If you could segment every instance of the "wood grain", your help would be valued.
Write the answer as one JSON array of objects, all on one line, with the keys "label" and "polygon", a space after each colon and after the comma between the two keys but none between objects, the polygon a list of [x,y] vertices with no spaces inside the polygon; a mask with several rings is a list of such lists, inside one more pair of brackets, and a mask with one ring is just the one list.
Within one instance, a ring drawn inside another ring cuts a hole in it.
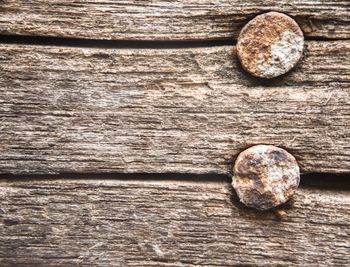
[{"label": "wood grain", "polygon": [[6,173],[136,172],[224,173],[230,173],[233,161],[240,151],[254,144],[273,144],[283,147],[296,156],[303,172],[324,172],[349,173],[350,167],[350,80],[349,71],[350,41],[336,42],[308,42],[305,57],[296,69],[284,77],[270,82],[255,80],[245,74],[237,65],[234,47],[193,48],[189,49],[137,50],[51,47],[10,45],[0,45],[0,128],[0,173]]},{"label": "wood grain", "polygon": [[313,37],[336,38],[350,38],[350,3],[346,0],[251,0],[247,1],[233,0],[180,0],[168,1],[164,0],[150,1],[138,1],[132,0],[118,1],[110,0],[96,1],[39,0],[35,1],[17,0],[1,0],[0,5],[0,34],[46,36],[117,40],[205,40],[228,39],[236,38],[240,30],[247,21],[260,13],[273,10],[283,12],[295,17],[301,26],[306,36]]},{"label": "wood grain", "polygon": [[293,202],[275,212],[259,212],[246,208],[240,204],[227,181],[157,181],[149,179],[131,180],[100,179],[92,180],[88,176],[80,179],[31,179],[11,181],[1,180],[0,185],[0,263],[1,267],[14,266],[190,266],[235,266],[239,265],[266,266],[349,266],[350,234],[350,188],[340,190],[328,186],[326,190],[308,187],[299,189]]}]

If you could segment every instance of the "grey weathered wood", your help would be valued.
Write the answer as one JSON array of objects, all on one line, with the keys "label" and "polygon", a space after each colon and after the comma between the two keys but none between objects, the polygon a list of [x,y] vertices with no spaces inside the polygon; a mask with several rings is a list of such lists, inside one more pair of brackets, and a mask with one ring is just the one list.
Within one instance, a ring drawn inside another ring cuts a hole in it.
[{"label": "grey weathered wood", "polygon": [[253,0],[246,1],[236,0],[211,0],[137,1],[133,0],[121,1],[108,0],[100,1],[85,1],[49,0],[36,1],[2,0],[0,4],[0,34],[13,34],[43,36],[51,36],[99,39],[130,40],[206,40],[236,38],[239,31],[246,22],[259,13],[273,10],[283,12],[295,17],[307,36],[331,38],[350,38],[350,5],[348,0]]},{"label": "grey weathered wood", "polygon": [[214,181],[195,182],[187,181],[133,181],[105,179],[91,180],[89,176],[82,179],[35,180],[9,181],[1,180],[0,185],[0,263],[1,267],[14,266],[195,266],[235,266],[240,264],[258,266],[350,266],[350,191],[329,188],[322,190],[314,188],[300,188],[294,199],[294,203],[275,212],[259,212],[245,208],[239,203],[228,182]]},{"label": "grey weathered wood", "polygon": [[215,47],[211,48],[120,50],[112,49],[76,48],[6,45],[0,45],[0,118],[0,173],[108,172],[157,172],[230,173],[233,161],[239,152],[252,145],[261,143],[278,145],[285,148],[296,156],[303,172],[321,172],[350,173],[350,80],[349,71],[350,41],[345,41],[331,42],[308,42],[305,57],[297,69],[280,79],[270,82],[255,80],[243,73],[237,64],[234,47]]}]

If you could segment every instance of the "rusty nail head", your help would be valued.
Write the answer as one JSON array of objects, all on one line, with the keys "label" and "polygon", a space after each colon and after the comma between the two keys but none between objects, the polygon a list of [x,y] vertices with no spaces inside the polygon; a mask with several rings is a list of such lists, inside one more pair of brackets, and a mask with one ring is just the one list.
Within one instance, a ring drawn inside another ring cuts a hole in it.
[{"label": "rusty nail head", "polygon": [[283,13],[273,12],[269,12],[258,16],[253,19],[242,29],[238,38],[237,47],[237,54],[243,68],[254,76],[262,78],[273,78],[285,74],[295,66],[302,56],[304,45],[304,40],[303,33],[298,24],[291,18]]},{"label": "rusty nail head", "polygon": [[235,189],[241,202],[247,206],[262,210],[270,209],[287,202],[295,192],[299,185],[300,177],[299,167],[295,158],[289,153],[283,149],[270,145],[258,145],[249,148],[241,153],[239,155],[235,163],[233,172],[232,185]]}]

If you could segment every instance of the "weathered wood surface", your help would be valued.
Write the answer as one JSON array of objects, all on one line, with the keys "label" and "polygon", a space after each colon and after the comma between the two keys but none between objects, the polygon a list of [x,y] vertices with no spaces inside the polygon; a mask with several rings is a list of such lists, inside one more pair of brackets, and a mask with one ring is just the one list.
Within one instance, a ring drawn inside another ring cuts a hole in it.
[{"label": "weathered wood surface", "polygon": [[184,180],[180,181],[142,181],[143,177],[133,181],[105,179],[91,180],[90,176],[81,179],[37,180],[1,180],[0,185],[0,263],[1,267],[14,266],[195,266],[236,266],[242,264],[277,266],[350,266],[350,188],[346,184],[341,189],[329,187],[322,190],[312,187],[300,188],[293,203],[280,209],[279,213],[250,210],[240,204],[227,181],[215,181],[193,182]]},{"label": "weathered wood surface", "polygon": [[233,47],[151,50],[129,50],[0,45],[0,118],[0,173],[119,172],[155,172],[230,173],[232,162],[239,152],[254,144],[274,144],[285,148],[296,156],[303,172],[321,172],[350,173],[350,80],[349,71],[350,41],[345,41],[331,42],[308,42],[305,58],[296,69],[284,77],[269,83],[252,79],[244,74],[238,66]]},{"label": "weathered wood surface", "polygon": [[332,38],[350,38],[350,3],[346,0],[251,0],[247,1],[235,0],[213,0],[137,1],[133,0],[121,1],[108,0],[100,1],[91,1],[43,0],[39,1],[15,0],[1,0],[0,5],[0,34],[71,37],[77,38],[127,40],[206,40],[236,38],[239,31],[248,20],[260,13],[273,10],[283,12],[295,17],[301,26],[306,36]]}]

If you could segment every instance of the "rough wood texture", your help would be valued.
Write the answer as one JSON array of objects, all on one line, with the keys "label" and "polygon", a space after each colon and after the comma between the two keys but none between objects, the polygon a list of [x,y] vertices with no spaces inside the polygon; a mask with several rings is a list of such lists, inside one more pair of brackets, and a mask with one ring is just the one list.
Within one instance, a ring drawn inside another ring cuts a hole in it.
[{"label": "rough wood texture", "polygon": [[135,40],[206,40],[236,38],[238,33],[247,21],[260,13],[273,10],[283,12],[295,17],[307,36],[331,38],[350,38],[350,5],[348,0],[251,0],[247,1],[235,0],[213,0],[137,1],[133,0],[121,1],[108,0],[100,1],[79,1],[57,0],[51,1],[45,0],[37,1],[1,0],[0,5],[0,34],[13,34],[43,36],[51,36],[98,39]]},{"label": "rough wood texture", "polygon": [[350,191],[329,188],[325,190],[306,188],[299,189],[293,204],[282,208],[279,213],[250,210],[239,204],[228,182],[214,181],[197,182],[183,181],[160,181],[90,180],[90,176],[82,179],[0,181],[0,263],[1,267],[14,266],[195,266],[236,266],[242,264],[278,266],[349,266],[350,262]]},{"label": "rough wood texture", "polygon": [[245,75],[238,66],[233,47],[150,50],[125,50],[4,45],[0,45],[0,118],[0,168],[2,173],[112,172],[155,172],[230,173],[232,168],[232,162],[239,152],[254,144],[270,144],[284,147],[296,157],[303,172],[350,172],[350,100],[349,71],[350,42],[309,42],[305,58],[298,68],[282,78],[266,84]]}]

